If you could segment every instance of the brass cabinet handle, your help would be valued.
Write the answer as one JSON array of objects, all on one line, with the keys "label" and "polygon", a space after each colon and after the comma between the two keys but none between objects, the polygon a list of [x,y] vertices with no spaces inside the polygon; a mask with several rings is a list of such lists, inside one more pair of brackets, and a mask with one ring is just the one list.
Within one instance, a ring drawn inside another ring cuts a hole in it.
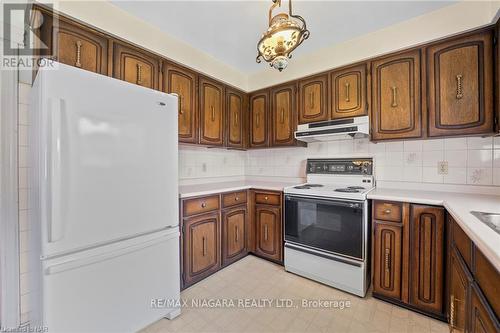
[{"label": "brass cabinet handle", "polygon": [[455,328],[455,307],[454,302],[455,304],[454,294],[450,295],[450,324],[451,328]]},{"label": "brass cabinet handle", "polygon": [[314,91],[309,94],[310,96],[310,108],[314,108]]},{"label": "brass cabinet handle", "polygon": [[215,110],[213,106],[211,106],[211,120],[214,121],[215,121]]},{"label": "brass cabinet handle", "polygon": [[206,202],[202,202],[201,206],[202,208],[206,208]]},{"label": "brass cabinet handle", "polygon": [[397,88],[398,87],[395,86],[391,87],[392,93],[392,102],[391,107],[396,107],[398,106],[397,101]]},{"label": "brass cabinet handle", "polygon": [[268,196],[265,196],[264,198],[267,202],[269,198],[268,197]]},{"label": "brass cabinet handle", "polygon": [[182,116],[184,113],[184,112],[182,108],[182,97],[181,95],[177,96],[179,97],[179,112]]},{"label": "brass cabinet handle", "polygon": [[238,242],[239,240],[239,231],[238,226],[235,226],[235,242]]},{"label": "brass cabinet handle", "polygon": [[239,197],[235,197],[235,201],[239,201]]},{"label": "brass cabinet handle", "polygon": [[458,75],[456,75],[457,86],[456,91],[456,98],[459,99],[463,98],[463,89],[462,80],[463,76],[460,74]]},{"label": "brass cabinet handle", "polygon": [[390,214],[391,213],[391,209],[385,209],[384,212],[386,214]]},{"label": "brass cabinet handle", "polygon": [[137,66],[137,84],[142,84],[142,65],[138,63]]},{"label": "brass cabinet handle", "polygon": [[235,111],[234,125],[235,127],[238,126],[238,112]]},{"label": "brass cabinet handle", "polygon": [[206,244],[206,238],[204,237],[202,237],[202,252],[203,256],[206,256],[207,251]]},{"label": "brass cabinet handle", "polygon": [[81,51],[82,43],[79,39],[76,43],[76,59],[75,66],[79,68],[83,67],[82,66],[81,61]]},{"label": "brass cabinet handle", "polygon": [[259,113],[256,113],[256,128],[259,128],[260,126],[260,118]]},{"label": "brass cabinet handle", "polygon": [[283,125],[284,121],[284,108],[281,108],[281,119],[280,121]]},{"label": "brass cabinet handle", "polygon": [[264,240],[267,241],[268,239],[268,226],[266,223],[264,226]]},{"label": "brass cabinet handle", "polygon": [[389,272],[390,270],[390,250],[391,249],[387,248],[385,250],[385,256],[384,261],[385,271]]},{"label": "brass cabinet handle", "polygon": [[350,83],[348,82],[345,83],[345,89],[346,93],[345,102],[349,102],[350,100]]}]

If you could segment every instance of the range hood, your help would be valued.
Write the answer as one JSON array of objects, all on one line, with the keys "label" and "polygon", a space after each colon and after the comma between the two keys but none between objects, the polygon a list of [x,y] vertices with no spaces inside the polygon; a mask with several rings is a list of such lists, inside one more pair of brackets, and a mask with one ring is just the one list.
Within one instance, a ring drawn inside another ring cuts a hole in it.
[{"label": "range hood", "polygon": [[367,115],[362,117],[358,117],[311,123],[298,125],[298,129],[295,133],[295,138],[300,141],[309,142],[331,141],[338,140],[369,137],[369,120]]}]

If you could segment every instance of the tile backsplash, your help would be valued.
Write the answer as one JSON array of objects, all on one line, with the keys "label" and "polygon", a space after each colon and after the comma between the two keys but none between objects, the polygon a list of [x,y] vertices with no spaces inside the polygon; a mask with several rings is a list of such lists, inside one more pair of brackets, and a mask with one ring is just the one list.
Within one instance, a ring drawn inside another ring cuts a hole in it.
[{"label": "tile backsplash", "polygon": [[373,143],[366,139],[344,140],[309,144],[307,148],[293,148],[250,150],[246,152],[238,152],[215,149],[181,147],[179,163],[181,183],[184,179],[230,176],[289,178],[294,180],[305,176],[305,159],[317,157],[357,157],[374,156],[376,180],[382,181],[444,184],[500,186],[500,137],[469,137],[463,138],[436,139]]}]

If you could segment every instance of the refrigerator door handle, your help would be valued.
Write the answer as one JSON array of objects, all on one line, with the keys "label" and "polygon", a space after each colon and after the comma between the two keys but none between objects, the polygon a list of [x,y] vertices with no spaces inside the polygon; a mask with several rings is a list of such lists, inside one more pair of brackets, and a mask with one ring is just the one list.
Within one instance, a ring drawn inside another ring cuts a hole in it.
[{"label": "refrigerator door handle", "polygon": [[49,177],[49,192],[47,196],[49,199],[48,206],[49,204],[49,237],[48,242],[52,243],[62,239],[64,232],[64,227],[61,209],[65,209],[61,203],[61,155],[62,143],[61,139],[64,123],[63,118],[65,113],[64,100],[60,98],[53,98],[51,104],[50,125],[49,140],[51,147],[50,152],[51,156],[49,168],[50,168]]}]

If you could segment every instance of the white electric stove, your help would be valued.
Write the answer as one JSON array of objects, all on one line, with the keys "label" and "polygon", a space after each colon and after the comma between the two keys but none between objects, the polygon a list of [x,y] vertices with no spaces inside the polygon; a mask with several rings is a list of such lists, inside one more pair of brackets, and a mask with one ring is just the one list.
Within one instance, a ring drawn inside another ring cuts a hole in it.
[{"label": "white electric stove", "polygon": [[369,242],[370,204],[366,197],[368,192],[374,188],[373,163],[372,158],[358,158],[354,159],[307,159],[307,183],[284,188],[285,198],[285,252],[284,261],[286,270],[352,293],[364,297],[369,285]]}]

